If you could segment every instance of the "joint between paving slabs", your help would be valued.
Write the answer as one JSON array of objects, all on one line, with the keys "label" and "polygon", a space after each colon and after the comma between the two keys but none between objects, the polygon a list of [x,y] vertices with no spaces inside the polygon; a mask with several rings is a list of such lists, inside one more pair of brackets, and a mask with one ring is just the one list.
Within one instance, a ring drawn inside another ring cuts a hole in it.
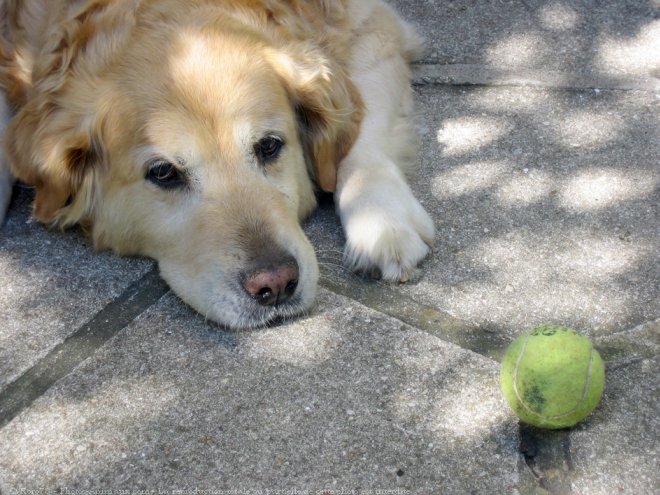
[{"label": "joint between paving slabs", "polygon": [[0,392],[0,428],[2,428],[51,388],[57,381],[71,373],[78,365],[91,356],[110,339],[124,329],[137,317],[159,300],[169,289],[159,275],[157,267],[153,267],[150,271],[133,283],[118,297],[93,316],[90,320],[54,348],[27,371]]},{"label": "joint between paving slabs", "polygon": [[421,304],[393,289],[388,284],[370,281],[356,284],[349,284],[323,277],[320,283],[322,287],[331,292],[354,301],[380,313],[396,319],[409,326],[440,339],[499,362],[509,342],[502,333],[488,327],[472,325],[432,306]]},{"label": "joint between paving slabs", "polygon": [[547,71],[532,69],[501,69],[485,64],[443,64],[428,60],[422,60],[412,65],[413,74],[412,85],[420,87],[431,86],[514,88],[527,88],[572,91],[591,91],[596,90],[609,91],[658,93],[660,89],[660,79],[652,76],[641,78],[626,77],[619,79],[602,76],[582,76],[562,71]]}]

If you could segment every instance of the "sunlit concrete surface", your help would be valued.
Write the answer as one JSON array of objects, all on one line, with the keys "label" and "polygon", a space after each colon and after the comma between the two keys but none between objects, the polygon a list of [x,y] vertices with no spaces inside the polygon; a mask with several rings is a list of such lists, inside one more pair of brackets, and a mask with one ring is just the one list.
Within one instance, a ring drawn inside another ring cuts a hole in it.
[{"label": "sunlit concrete surface", "polygon": [[415,181],[426,206],[437,212],[436,253],[425,266],[422,282],[400,289],[407,294],[479,325],[494,325],[506,332],[518,332],[546,321],[567,322],[592,335],[620,330],[657,316],[660,306],[658,298],[658,194],[660,183],[657,95],[641,92],[471,87],[441,89],[423,86],[418,89],[422,119],[422,174]]},{"label": "sunlit concrete surface", "polygon": [[4,488],[117,486],[147,489],[229,489],[237,487],[295,487],[310,489],[366,485],[432,492],[439,482],[460,491],[463,480],[452,475],[459,470],[474,478],[474,486],[505,492],[517,482],[516,425],[504,407],[498,388],[497,366],[492,361],[446,343],[350,301],[324,292],[315,315],[280,328],[221,336],[169,295],[54,388],[18,420],[6,427],[0,439],[1,451],[12,454],[0,457]]}]

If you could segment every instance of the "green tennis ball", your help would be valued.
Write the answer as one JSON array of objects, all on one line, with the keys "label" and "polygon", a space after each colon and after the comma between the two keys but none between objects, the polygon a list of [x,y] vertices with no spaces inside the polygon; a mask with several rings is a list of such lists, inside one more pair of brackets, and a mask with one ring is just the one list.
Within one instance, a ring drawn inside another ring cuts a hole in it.
[{"label": "green tennis ball", "polygon": [[589,339],[568,328],[551,325],[545,325],[537,328],[530,333],[517,338],[508,348],[502,362],[501,373],[501,387],[505,398],[516,414],[523,422],[544,428],[556,429],[570,427],[583,419],[595,409],[599,402],[604,388],[604,364],[599,354],[593,347]]}]

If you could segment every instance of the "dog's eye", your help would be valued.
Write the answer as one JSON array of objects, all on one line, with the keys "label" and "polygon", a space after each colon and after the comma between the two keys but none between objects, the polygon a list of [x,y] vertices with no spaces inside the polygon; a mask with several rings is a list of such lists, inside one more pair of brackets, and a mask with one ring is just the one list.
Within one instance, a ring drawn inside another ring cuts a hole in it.
[{"label": "dog's eye", "polygon": [[187,182],[184,174],[172,164],[166,161],[158,160],[151,164],[146,175],[146,179],[158,186],[165,189],[173,189],[185,186]]},{"label": "dog's eye", "polygon": [[254,147],[255,154],[257,158],[262,165],[266,165],[276,160],[279,156],[284,145],[284,141],[280,136],[270,135],[263,138],[256,143]]}]

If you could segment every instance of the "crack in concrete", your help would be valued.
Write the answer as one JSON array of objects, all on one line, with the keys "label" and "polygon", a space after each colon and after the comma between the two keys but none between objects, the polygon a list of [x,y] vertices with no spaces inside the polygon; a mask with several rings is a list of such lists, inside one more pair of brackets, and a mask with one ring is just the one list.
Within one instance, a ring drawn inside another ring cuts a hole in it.
[{"label": "crack in concrete", "polygon": [[527,425],[521,424],[519,432],[520,438],[519,450],[526,464],[540,488],[554,495],[561,495],[573,493],[569,474],[574,470],[574,465],[571,452],[570,430],[543,430]]}]

